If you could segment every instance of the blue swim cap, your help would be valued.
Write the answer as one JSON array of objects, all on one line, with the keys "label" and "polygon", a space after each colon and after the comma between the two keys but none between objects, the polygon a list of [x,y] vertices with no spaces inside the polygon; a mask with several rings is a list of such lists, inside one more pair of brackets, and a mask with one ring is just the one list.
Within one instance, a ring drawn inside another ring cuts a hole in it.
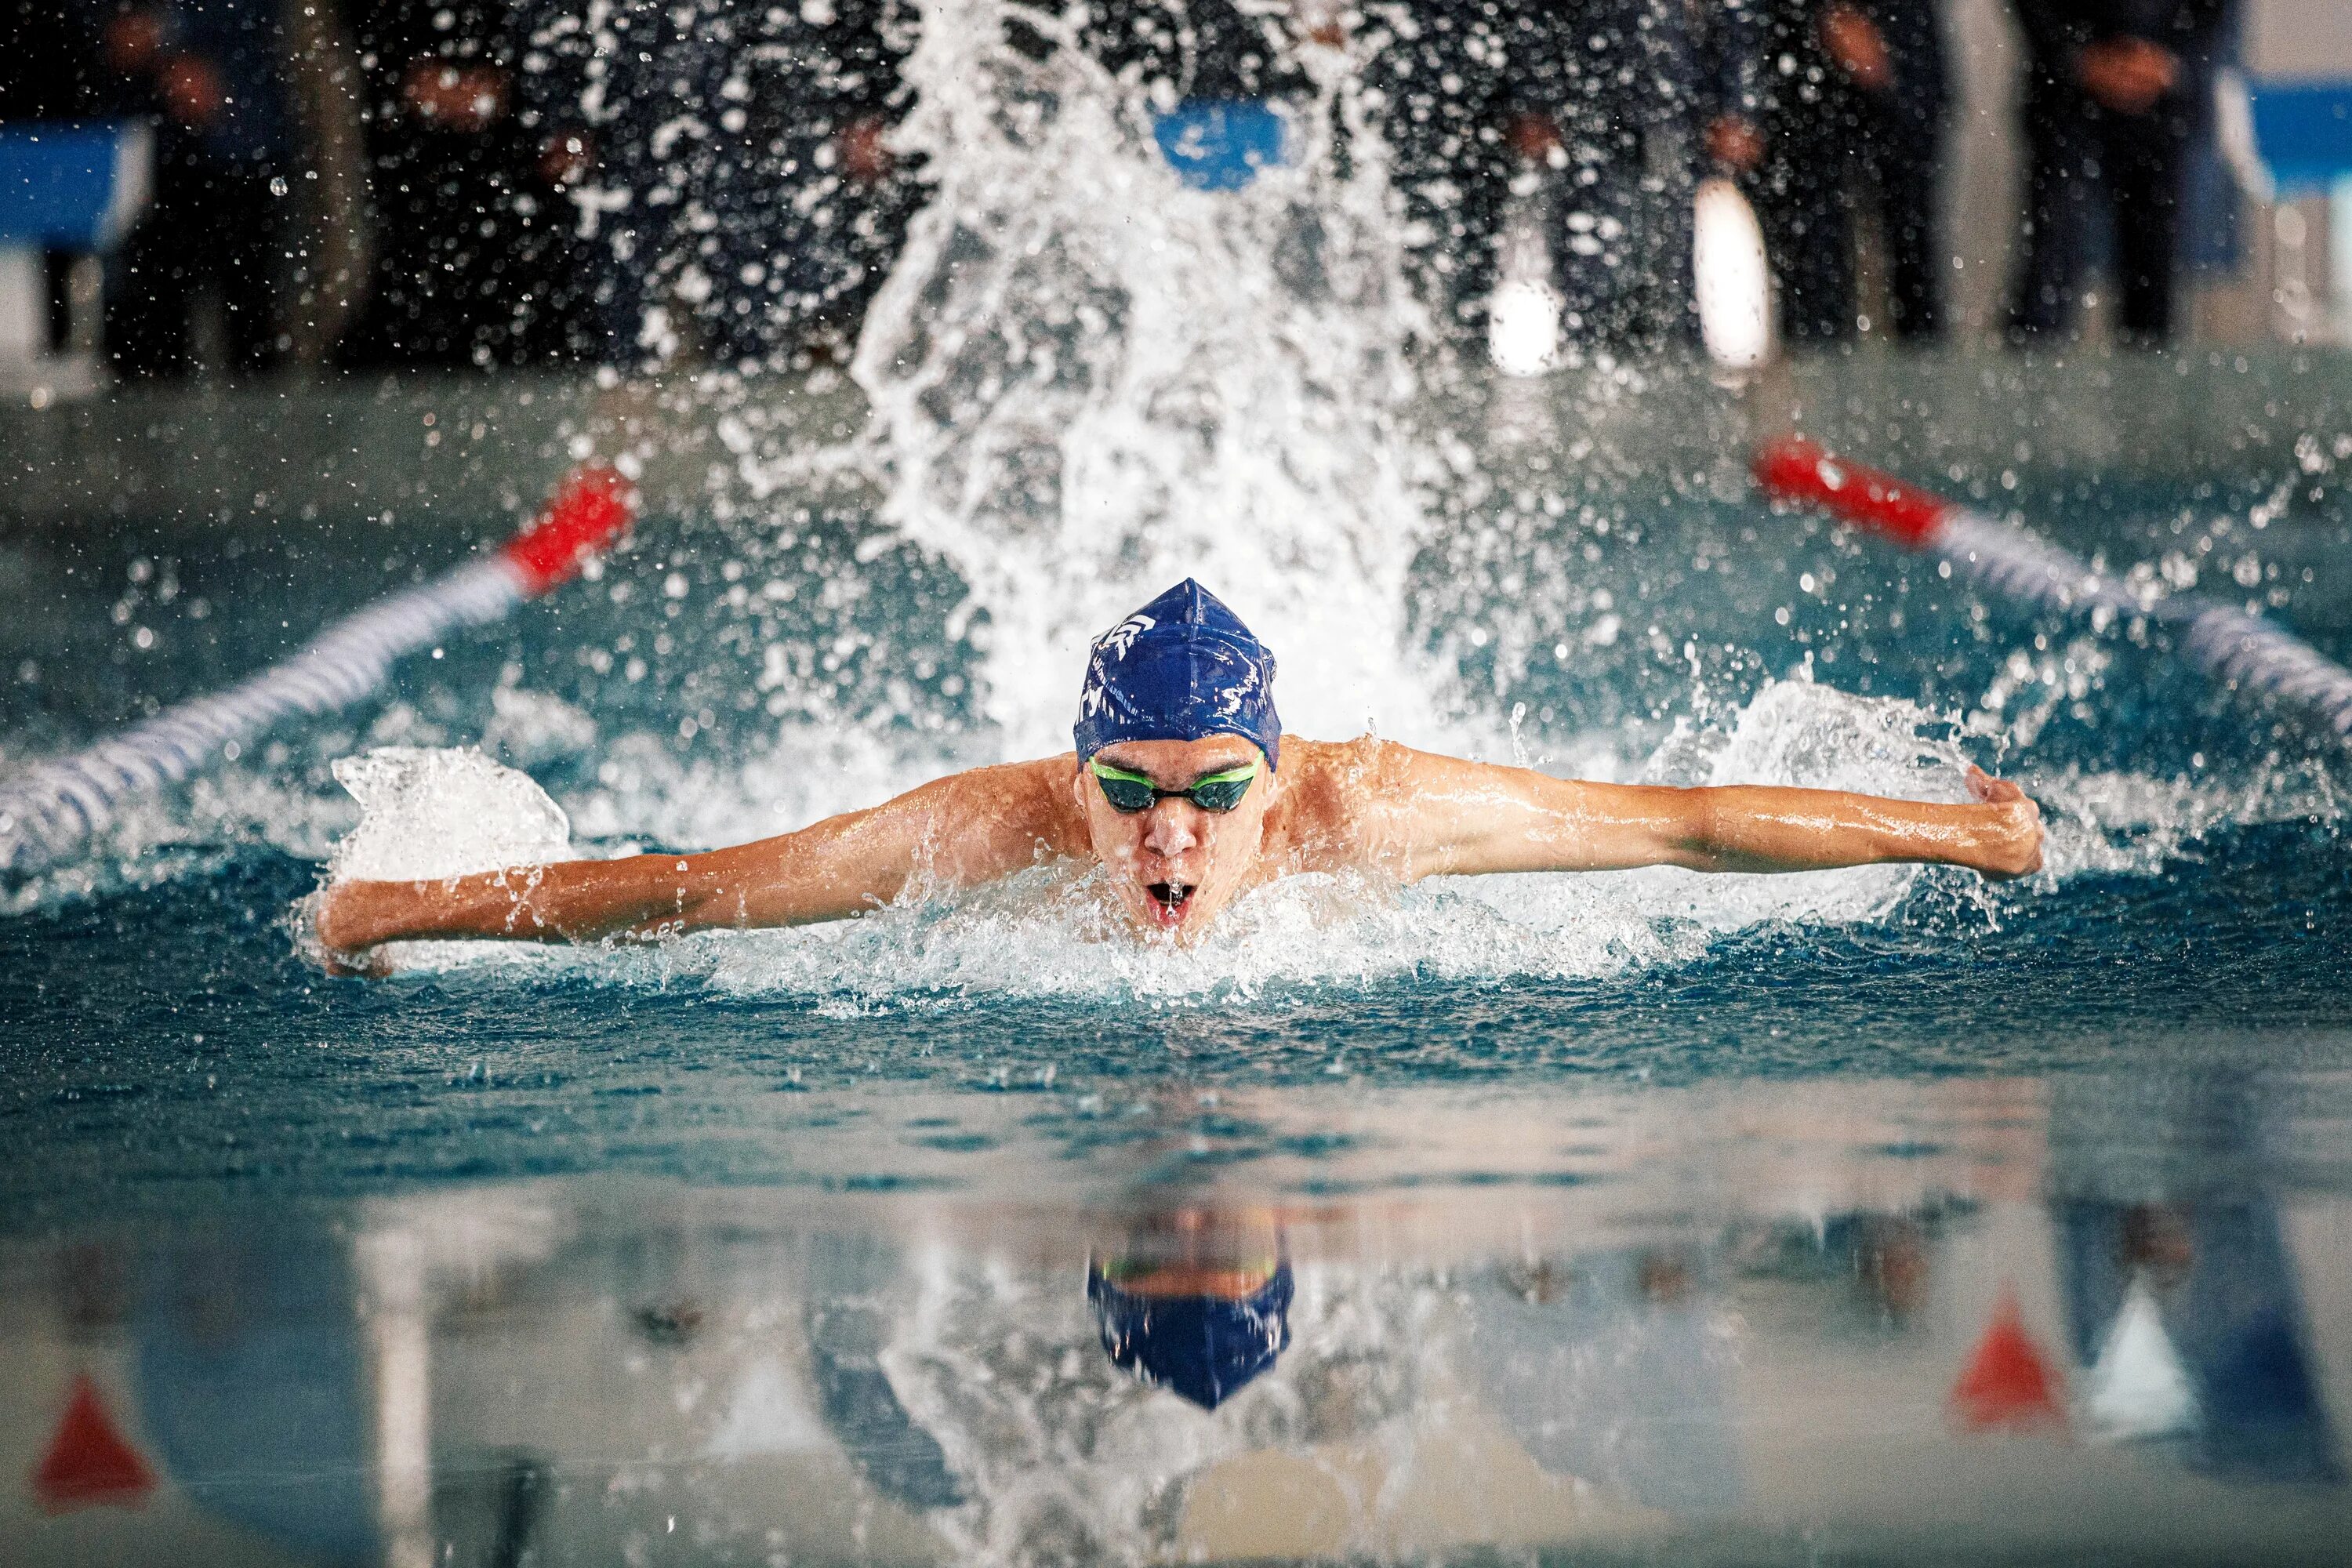
[{"label": "blue swim cap", "polygon": [[1212,1409],[1274,1365],[1291,1341],[1286,1314],[1294,1295],[1290,1264],[1284,1258],[1258,1291],[1240,1301],[1212,1295],[1154,1297],[1127,1291],[1107,1278],[1098,1264],[1089,1264],[1087,1289],[1104,1350],[1114,1363],[1156,1386],[1164,1386],[1204,1409]]},{"label": "blue swim cap", "polygon": [[1150,602],[1092,643],[1074,737],[1081,763],[1107,745],[1129,740],[1194,740],[1215,734],[1234,734],[1257,743],[1271,768],[1276,765],[1281,728],[1271,693],[1276,661],[1233,611],[1189,577]]}]

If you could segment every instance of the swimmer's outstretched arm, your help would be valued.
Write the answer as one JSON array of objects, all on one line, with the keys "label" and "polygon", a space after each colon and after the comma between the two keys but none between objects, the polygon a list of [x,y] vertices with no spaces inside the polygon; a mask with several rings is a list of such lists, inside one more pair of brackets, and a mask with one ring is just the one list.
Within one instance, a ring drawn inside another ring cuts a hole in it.
[{"label": "swimmer's outstretched arm", "polygon": [[1070,757],[976,769],[935,781],[876,807],[831,817],[791,834],[699,855],[643,855],[616,860],[558,862],[446,879],[348,882],[327,890],[315,913],[318,938],[331,953],[352,954],[391,941],[472,938],[580,942],[613,937],[649,938],[698,929],[787,926],[849,917],[889,902],[919,877],[958,887],[993,879],[1076,847],[1069,805]]},{"label": "swimmer's outstretched arm", "polygon": [[1685,789],[1559,780],[1528,770],[1470,763],[1384,744],[1365,764],[1387,776],[1361,797],[1390,803],[1368,825],[1366,850],[1409,879],[1438,874],[1622,869],[1662,864],[1710,872],[1787,872],[1897,862],[1958,865],[1997,880],[2030,874],[2042,867],[2040,809],[2012,783],[1969,770],[1969,804],[1927,803],[1825,790],[1757,785]]}]

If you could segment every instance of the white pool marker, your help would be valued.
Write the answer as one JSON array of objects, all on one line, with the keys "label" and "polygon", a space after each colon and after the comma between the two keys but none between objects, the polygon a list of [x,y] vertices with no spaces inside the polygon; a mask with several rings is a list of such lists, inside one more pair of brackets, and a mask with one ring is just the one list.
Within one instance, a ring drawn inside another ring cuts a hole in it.
[{"label": "white pool marker", "polygon": [[1693,265],[1696,300],[1703,342],[1711,359],[1727,370],[1751,370],[1766,363],[1773,349],[1770,271],[1761,228],[1751,206],[1730,179],[1717,176],[1700,182],[1694,203]]},{"label": "white pool marker", "polygon": [[224,690],[194,698],[79,752],[41,762],[0,786],[0,876],[26,876],[73,854],[114,817],[124,802],[185,780],[284,719],[336,711],[381,687],[397,660],[457,629],[496,621],[524,599],[540,595],[570,578],[625,529],[635,514],[636,492],[621,472],[593,465],[568,475],[532,522],[490,556],[467,563],[423,585],[382,599],[328,626],[296,653]]},{"label": "white pool marker", "polygon": [[1775,499],[1811,505],[1911,549],[1933,552],[1950,563],[1954,572],[2004,595],[2053,609],[2145,618],[2175,629],[2179,654],[2229,690],[2258,694],[2311,713],[2337,737],[2352,743],[2352,672],[2262,616],[2187,594],[2148,598],[2057,546],[1944,497],[1915,488],[1882,471],[1842,459],[1801,436],[1769,440],[1756,453],[1752,468],[1760,486]]},{"label": "white pool marker", "polygon": [[2200,1420],[2199,1403],[2181,1358],[2165,1331],[2158,1306],[2145,1280],[2136,1277],[2085,1379],[2081,1409],[2083,1429],[2095,1440],[2116,1443],[2151,1440],[2194,1431]]}]

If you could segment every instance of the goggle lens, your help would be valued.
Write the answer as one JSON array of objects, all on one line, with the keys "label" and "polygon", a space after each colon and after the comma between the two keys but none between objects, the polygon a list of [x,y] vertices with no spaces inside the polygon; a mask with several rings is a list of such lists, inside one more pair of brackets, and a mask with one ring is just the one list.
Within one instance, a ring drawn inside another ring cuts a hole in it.
[{"label": "goggle lens", "polygon": [[1199,779],[1185,790],[1162,790],[1150,778],[1095,762],[1088,765],[1108,804],[1118,813],[1131,815],[1148,810],[1162,797],[1181,796],[1189,799],[1202,811],[1217,814],[1229,813],[1239,805],[1257,774],[1259,764],[1255,762]]},{"label": "goggle lens", "polygon": [[1236,809],[1248,790],[1256,773],[1255,764],[1252,764],[1238,776],[1229,773],[1196,781],[1187,794],[1193,803],[1204,811],[1221,814]]},{"label": "goggle lens", "polygon": [[1106,798],[1114,810],[1123,814],[1135,814],[1150,809],[1156,802],[1159,791],[1151,782],[1108,773],[1097,767],[1095,774]]}]

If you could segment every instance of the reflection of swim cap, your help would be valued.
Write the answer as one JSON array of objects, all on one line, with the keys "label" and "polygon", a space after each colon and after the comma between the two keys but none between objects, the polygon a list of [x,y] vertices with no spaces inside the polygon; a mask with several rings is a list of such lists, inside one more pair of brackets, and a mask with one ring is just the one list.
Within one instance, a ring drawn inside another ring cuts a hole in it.
[{"label": "reflection of swim cap", "polygon": [[1252,1296],[1239,1300],[1203,1295],[1160,1297],[1131,1293],[1110,1281],[1098,1264],[1090,1264],[1087,1287],[1105,1352],[1116,1364],[1210,1410],[1272,1366],[1290,1342],[1286,1314],[1294,1293],[1291,1271],[1286,1258]]},{"label": "reflection of swim cap", "polygon": [[1276,661],[1237,616],[1213,595],[1188,577],[1096,639],[1092,645],[1074,735],[1082,763],[1106,745],[1130,740],[1194,740],[1215,734],[1232,734],[1255,742],[1275,767],[1281,730],[1271,692]]}]

